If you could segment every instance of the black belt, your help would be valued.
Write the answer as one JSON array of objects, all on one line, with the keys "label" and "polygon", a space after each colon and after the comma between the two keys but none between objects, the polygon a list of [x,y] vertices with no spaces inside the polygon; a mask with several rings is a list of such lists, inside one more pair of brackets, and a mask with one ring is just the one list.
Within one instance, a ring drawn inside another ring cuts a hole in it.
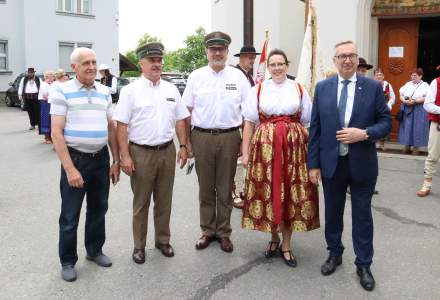
[{"label": "black belt", "polygon": [[173,140],[171,140],[165,143],[153,146],[147,145],[143,145],[135,143],[131,141],[130,140],[130,144],[136,145],[137,146],[142,147],[149,150],[160,150],[164,149],[169,146],[169,145],[173,143]]},{"label": "black belt", "polygon": [[240,126],[223,129],[207,129],[196,126],[194,126],[193,129],[202,132],[209,133],[213,135],[216,135],[229,132],[235,131],[239,129],[240,127]]},{"label": "black belt", "polygon": [[90,153],[82,152],[71,147],[68,147],[68,150],[71,155],[72,155],[89,158],[97,158],[104,154],[106,152],[107,148],[107,146],[105,146],[100,150],[96,152],[92,153]]}]

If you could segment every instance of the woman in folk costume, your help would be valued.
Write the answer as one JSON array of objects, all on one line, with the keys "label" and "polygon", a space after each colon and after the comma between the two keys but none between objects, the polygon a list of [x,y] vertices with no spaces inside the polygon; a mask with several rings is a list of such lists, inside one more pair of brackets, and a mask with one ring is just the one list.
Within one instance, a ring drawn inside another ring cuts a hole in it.
[{"label": "woman in folk costume", "polygon": [[[307,160],[307,153],[308,133],[305,127],[310,122],[312,103],[306,91],[296,82],[287,78],[288,61],[284,51],[275,48],[269,54],[267,62],[269,71],[272,78],[256,86],[250,91],[244,106],[243,113],[245,121],[243,132],[243,164],[247,166],[247,173],[245,185],[245,195],[242,222],[243,228],[272,233],[272,237],[264,255],[268,258],[274,256],[279,251],[286,264],[291,267],[296,267],[297,262],[291,251],[291,240],[293,231],[302,232],[319,228],[319,203],[317,186],[313,185],[309,180],[306,164]],[[282,232],[282,243],[278,234]]]},{"label": "woman in folk costume", "polygon": [[400,124],[399,133],[399,143],[405,146],[404,153],[410,153],[410,146],[414,147],[412,153],[416,155],[419,154],[419,147],[426,147],[428,143],[429,130],[429,126],[428,114],[423,107],[424,102],[430,86],[422,80],[423,74],[423,68],[416,68],[411,71],[411,80],[401,87],[399,91],[401,103],[401,109],[403,112],[403,119]]},{"label": "woman in folk costume", "polygon": [[[385,80],[384,79],[384,74],[381,68],[376,68],[374,71],[374,79],[380,83],[382,84],[385,100],[387,105],[390,111],[391,111],[393,106],[395,103],[395,94],[391,84]],[[383,139],[379,141],[379,146],[382,151],[386,151],[385,144],[385,139]]]},{"label": "woman in folk costume", "polygon": [[40,119],[39,134],[44,136],[44,144],[52,144],[51,135],[51,129],[50,104],[48,103],[49,91],[51,85],[55,79],[55,72],[50,70],[49,70],[44,73],[44,80],[41,84],[38,96],[39,101],[40,105]]}]

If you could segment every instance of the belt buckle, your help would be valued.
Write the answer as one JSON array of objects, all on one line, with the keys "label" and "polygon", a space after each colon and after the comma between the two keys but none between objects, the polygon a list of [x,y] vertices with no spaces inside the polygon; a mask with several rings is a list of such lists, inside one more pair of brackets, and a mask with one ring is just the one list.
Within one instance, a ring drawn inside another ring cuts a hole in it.
[{"label": "belt buckle", "polygon": [[212,129],[211,132],[212,135],[219,135],[221,133],[220,129]]}]

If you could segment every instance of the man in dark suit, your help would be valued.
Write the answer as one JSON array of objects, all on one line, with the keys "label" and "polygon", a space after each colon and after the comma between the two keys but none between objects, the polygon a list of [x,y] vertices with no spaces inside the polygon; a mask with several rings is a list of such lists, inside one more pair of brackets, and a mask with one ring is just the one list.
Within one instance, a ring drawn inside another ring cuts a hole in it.
[{"label": "man in dark suit", "polygon": [[377,82],[368,78],[355,75],[359,63],[356,46],[352,41],[338,43],[335,47],[335,54],[333,60],[338,71],[338,75],[317,83],[315,90],[309,138],[308,163],[310,180],[317,185],[322,179],[325,201],[325,234],[329,256],[321,268],[321,274],[326,275],[331,275],[342,262],[342,255],[344,248],[341,241],[343,226],[343,216],[345,204],[347,187],[351,187],[352,217],[352,233],[354,250],[356,255],[355,263],[362,287],[370,292],[375,286],[375,281],[370,270],[373,254],[373,224],[371,208],[371,200],[375,187],[378,174],[378,164],[375,141],[386,136],[391,128],[391,122],[390,113],[385,103],[381,85]]}]

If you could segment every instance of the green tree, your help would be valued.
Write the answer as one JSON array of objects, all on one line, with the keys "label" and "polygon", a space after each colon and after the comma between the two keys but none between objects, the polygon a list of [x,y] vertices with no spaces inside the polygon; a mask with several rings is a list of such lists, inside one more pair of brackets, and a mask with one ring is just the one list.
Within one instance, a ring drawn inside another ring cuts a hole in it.
[{"label": "green tree", "polygon": [[208,63],[205,52],[204,38],[206,34],[205,30],[202,26],[196,29],[196,34],[188,36],[187,37],[184,42],[187,47],[180,49],[180,60],[179,71],[189,73],[196,69],[206,65]]},{"label": "green tree", "polygon": [[[184,42],[186,47],[178,49],[174,51],[165,51],[164,56],[164,62],[163,71],[167,72],[174,71],[189,73],[196,69],[206,65],[208,63],[205,52],[204,37],[206,33],[203,27],[196,28],[195,34],[187,36]],[[138,47],[151,42],[161,42],[160,38],[145,33],[138,41],[137,46]],[[129,50],[125,55],[130,61],[137,65],[138,61],[134,50]],[[139,76],[141,72],[135,71],[125,71],[122,76],[128,77],[133,76]]]}]

